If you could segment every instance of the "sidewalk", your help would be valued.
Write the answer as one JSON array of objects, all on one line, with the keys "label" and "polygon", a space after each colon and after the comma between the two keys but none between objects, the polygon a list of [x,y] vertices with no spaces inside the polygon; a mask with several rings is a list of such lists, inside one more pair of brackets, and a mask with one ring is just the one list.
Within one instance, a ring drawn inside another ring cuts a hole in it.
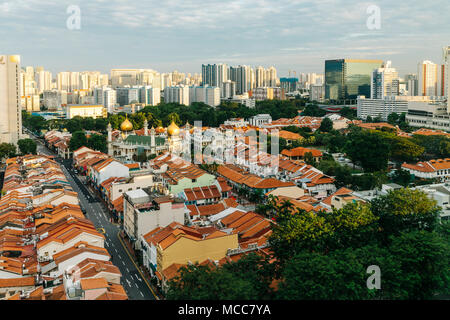
[{"label": "sidewalk", "polygon": [[139,264],[135,251],[125,236],[123,231],[120,231],[119,234],[122,240],[122,243],[125,244],[126,248],[124,248],[128,251],[132,258],[136,266],[138,266],[141,273],[141,274],[145,276],[147,283],[151,286],[153,290],[158,296],[159,300],[164,300],[164,298],[161,293],[159,289],[155,287],[152,283],[150,274],[143,266]]}]

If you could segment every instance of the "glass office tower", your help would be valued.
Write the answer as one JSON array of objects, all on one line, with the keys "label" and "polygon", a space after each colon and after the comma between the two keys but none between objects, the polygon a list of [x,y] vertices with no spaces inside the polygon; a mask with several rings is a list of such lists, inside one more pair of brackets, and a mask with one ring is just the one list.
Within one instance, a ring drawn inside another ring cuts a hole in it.
[{"label": "glass office tower", "polygon": [[356,99],[358,95],[363,95],[370,98],[371,76],[374,69],[380,68],[383,62],[382,60],[366,60],[344,59],[340,59],[336,60],[325,60],[325,99],[339,101],[351,99]]}]

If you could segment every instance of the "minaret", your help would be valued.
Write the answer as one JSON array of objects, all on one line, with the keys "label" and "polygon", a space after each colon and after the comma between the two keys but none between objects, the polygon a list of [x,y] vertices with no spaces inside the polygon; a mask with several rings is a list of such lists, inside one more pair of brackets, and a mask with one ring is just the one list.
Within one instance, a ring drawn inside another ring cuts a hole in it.
[{"label": "minaret", "polygon": [[111,156],[113,155],[112,144],[112,127],[110,123],[108,123],[107,130],[107,141],[108,155]]},{"label": "minaret", "polygon": [[148,136],[148,123],[147,119],[145,119],[144,124],[144,135],[147,136]]},{"label": "minaret", "polygon": [[152,127],[150,131],[151,141],[151,146],[150,144],[151,150],[151,154],[156,154],[156,147],[155,136],[156,132],[153,126]]}]

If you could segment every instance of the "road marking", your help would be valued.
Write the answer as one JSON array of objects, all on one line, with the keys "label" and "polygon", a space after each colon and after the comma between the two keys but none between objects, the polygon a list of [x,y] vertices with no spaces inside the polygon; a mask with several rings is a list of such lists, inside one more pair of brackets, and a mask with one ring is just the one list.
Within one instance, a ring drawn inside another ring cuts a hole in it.
[{"label": "road marking", "polygon": [[117,236],[122,246],[128,255],[131,261],[135,266],[138,272],[141,274],[142,278],[150,290],[152,294],[156,300],[160,300],[159,298],[154,292],[152,288],[144,276],[135,262],[132,257],[122,240],[119,233],[121,231],[118,231]]},{"label": "road marking", "polygon": [[140,291],[139,291],[142,297],[144,297],[143,293]]}]

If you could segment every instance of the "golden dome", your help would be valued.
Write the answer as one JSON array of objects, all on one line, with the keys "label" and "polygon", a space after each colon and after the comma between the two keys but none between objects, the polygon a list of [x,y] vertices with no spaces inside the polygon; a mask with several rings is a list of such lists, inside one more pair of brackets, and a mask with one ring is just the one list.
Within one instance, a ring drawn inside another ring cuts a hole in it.
[{"label": "golden dome", "polygon": [[120,126],[121,130],[124,131],[129,131],[133,130],[133,126],[131,122],[126,118],[122,123]]},{"label": "golden dome", "polygon": [[168,135],[172,136],[174,135],[178,135],[180,133],[180,129],[179,128],[174,122],[173,120],[172,123],[168,126],[167,131]]}]

